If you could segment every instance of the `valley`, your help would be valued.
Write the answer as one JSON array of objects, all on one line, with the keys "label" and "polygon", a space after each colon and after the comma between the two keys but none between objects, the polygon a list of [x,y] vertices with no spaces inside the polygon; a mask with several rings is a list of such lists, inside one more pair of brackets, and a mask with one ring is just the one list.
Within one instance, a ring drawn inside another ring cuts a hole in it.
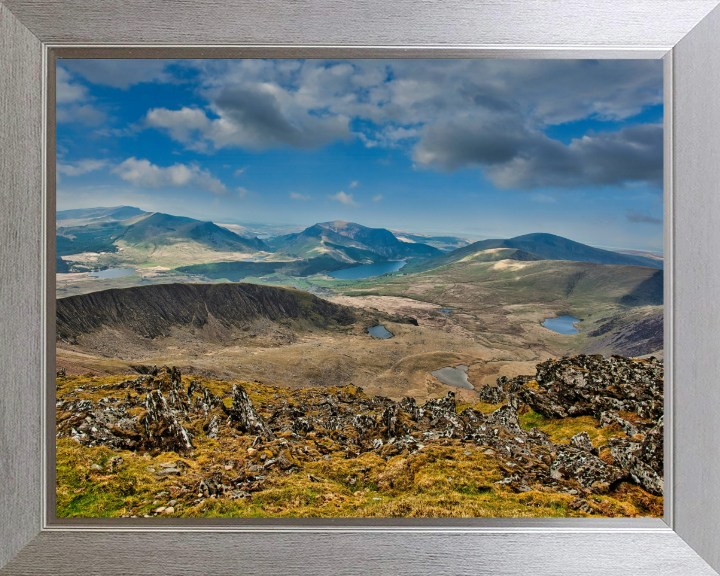
[{"label": "valley", "polygon": [[[560,409],[544,414],[548,402],[534,404],[533,388],[503,388],[508,381],[526,385],[541,364],[552,365],[561,358],[648,358],[654,379],[663,366],[663,261],[642,255],[607,252],[547,234],[477,242],[451,237],[426,237],[336,221],[317,224],[296,232],[259,239],[210,223],[121,207],[111,212],[75,213],[58,220],[58,254],[68,271],[56,273],[58,397],[77,418],[86,405],[66,404],[80,398],[101,401],[83,391],[123,383],[142,394],[126,418],[138,418],[143,406],[149,411],[150,389],[135,383],[164,371],[188,376],[174,382],[168,403],[192,394],[193,381],[203,382],[228,408],[235,384],[261,392],[272,406],[289,396],[326,395],[329,402],[348,391],[372,402],[399,403],[406,398],[428,407],[446,397],[481,414],[511,409],[526,431],[533,421],[550,430],[567,425],[568,435],[588,433],[599,442],[628,436],[601,423],[603,410],[585,410],[581,426]],[[536,511],[542,515],[656,515],[662,506],[643,491],[657,481],[641,488],[625,486],[609,498],[583,482],[545,491],[597,495],[596,503],[577,503],[578,498],[547,499]],[[417,458],[418,447],[382,452],[376,442],[359,448],[329,432],[337,446],[327,454],[345,450],[362,454],[363,462],[381,456],[377,474],[388,474],[392,458]],[[466,414],[461,424],[456,423],[453,444],[432,444],[442,454],[474,449],[467,443],[480,417]],[[80,441],[80,447],[62,443],[62,458],[98,459],[109,444]],[[225,487],[216,494],[222,508],[205,508],[202,486],[199,498],[184,498],[186,514],[211,516],[228,506]],[[623,422],[640,422],[645,432],[657,424],[657,417],[619,407],[609,400],[603,411],[616,410]],[[531,480],[512,480],[511,467],[492,457],[484,465],[495,482],[526,486]],[[175,418],[181,409],[199,442],[211,432],[208,407],[202,424],[185,408],[174,407],[163,418]],[[525,504],[509,497],[515,488],[502,496],[492,515],[526,516]],[[541,325],[550,317],[574,316],[577,334],[562,334]],[[367,278],[351,272],[354,268],[399,262],[406,264]],[[183,450],[149,443],[149,458],[182,458]],[[251,509],[255,515],[295,514],[282,502]],[[96,279],[87,273],[115,267],[130,268],[129,275]],[[640,478],[627,464],[609,484],[618,490],[617,479]],[[389,511],[356,494],[369,515]],[[278,458],[283,446],[268,442],[268,459]],[[428,441],[446,433],[420,425]],[[159,490],[165,482],[151,476],[148,490]],[[402,509],[414,496],[403,493],[395,504]],[[394,436],[380,427],[375,433],[385,443]],[[222,425],[223,444],[237,434]],[[507,434],[516,426],[495,415]],[[323,468],[308,464],[307,474],[315,478]],[[123,458],[130,462],[138,453],[125,450]],[[194,482],[211,482],[200,470]],[[240,498],[255,502],[248,487]],[[364,494],[376,493],[376,478]],[[560,434],[555,441],[564,444],[570,436]],[[167,422],[167,431],[185,426]],[[416,503],[419,516],[428,503]],[[596,444],[593,454],[601,454],[603,443]],[[134,508],[153,514],[144,503]],[[235,453],[232,466],[245,457]],[[250,459],[243,466],[263,466]],[[377,338],[368,329],[380,327]],[[431,514],[445,515],[442,506]],[[318,431],[331,425],[315,423]]]},{"label": "valley", "polygon": [[[218,292],[229,283],[280,286],[307,293],[365,315],[366,320],[342,332],[284,326],[277,318],[248,318],[242,333],[213,332],[208,324],[202,337],[195,328],[178,323],[171,331],[151,336],[128,333],[123,324],[89,328],[79,342],[58,341],[58,365],[76,373],[114,373],[136,363],[191,367],[207,376],[247,378],[290,386],[302,381],[325,385],[359,385],[378,394],[397,396],[408,390],[421,399],[449,389],[429,373],[453,362],[469,365],[469,381],[479,386],[487,382],[486,374],[519,375],[533,362],[578,353],[662,355],[662,261],[656,260],[653,267],[639,265],[641,256],[607,252],[547,234],[471,243],[449,237],[435,237],[431,242],[443,241],[446,251],[417,241],[423,237],[404,232],[401,241],[389,231],[339,221],[317,224],[300,232],[263,239],[243,237],[210,223],[122,208],[60,214],[58,233],[85,247],[108,241],[107,230],[125,230],[92,260],[87,252],[63,256],[76,266],[132,266],[133,274],[110,278],[92,278],[85,272],[58,273],[56,291],[62,305],[83,294],[131,289],[150,294],[162,293],[169,307],[183,290],[181,284],[215,285]],[[382,342],[367,335],[371,314],[412,317],[418,326],[387,325],[395,337]],[[333,277],[334,271],[392,262],[401,257],[406,264],[401,269],[369,278]],[[579,318],[577,335],[563,335],[541,326],[546,319],[566,314]],[[91,307],[85,315],[99,316],[105,313]],[[166,257],[176,265],[156,265]]]}]

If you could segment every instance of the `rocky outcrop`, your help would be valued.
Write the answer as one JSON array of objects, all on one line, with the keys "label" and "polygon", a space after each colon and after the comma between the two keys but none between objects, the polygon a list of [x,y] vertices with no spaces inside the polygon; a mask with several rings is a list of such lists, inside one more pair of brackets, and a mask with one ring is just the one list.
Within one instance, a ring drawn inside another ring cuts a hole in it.
[{"label": "rocky outcrop", "polygon": [[146,414],[140,421],[149,446],[165,451],[185,452],[193,448],[189,433],[180,422],[176,412],[171,409],[160,390],[152,390],[147,394],[145,402]]},{"label": "rocky outcrop", "polygon": [[271,430],[261,417],[257,414],[247,393],[242,386],[233,385],[232,400],[232,407],[226,410],[229,416],[229,421],[243,432],[260,435],[268,440],[272,440],[275,436]]},{"label": "rocky outcrop", "polygon": [[[236,383],[220,397],[194,378],[183,378],[175,368],[161,369],[155,377],[150,375],[103,386],[78,388],[61,396],[57,408],[59,437],[67,437],[87,446],[106,446],[113,449],[189,452],[204,439],[232,441],[244,437],[249,460],[233,475],[214,472],[196,486],[199,497],[245,498],[262,489],[268,476],[295,473],[301,469],[301,461],[320,459],[340,451],[349,459],[371,451],[387,461],[395,455],[414,455],[429,445],[454,442],[477,447],[496,461],[505,475],[496,484],[519,493],[534,490],[578,495],[577,510],[594,509],[582,496],[606,493],[622,482],[634,482],[655,496],[663,493],[663,415],[653,418],[662,408],[662,364],[656,361],[636,362],[616,357],[606,361],[596,358],[580,357],[540,363],[535,376],[498,380],[499,388],[509,401],[488,415],[470,407],[458,412],[454,392],[419,405],[413,397],[396,400],[380,396],[368,397],[357,387],[289,390],[262,386],[264,401],[254,403],[244,386]],[[522,427],[518,409],[528,406],[554,414],[595,416],[598,427],[615,427],[604,445],[594,445],[586,431],[557,443],[540,429]],[[108,392],[101,400],[80,399],[78,394]],[[620,408],[622,413],[607,409],[611,405]]]},{"label": "rocky outcrop", "polygon": [[498,383],[509,402],[517,404],[524,403],[536,412],[548,418],[557,419],[573,416],[591,415],[601,420],[603,412],[608,412],[607,418],[620,418],[617,412],[635,412],[640,418],[655,422],[663,415],[663,363],[653,357],[648,360],[634,360],[615,355],[608,359],[598,355],[579,355],[574,357],[547,361],[537,365],[535,377],[521,376],[511,379],[499,378]]}]

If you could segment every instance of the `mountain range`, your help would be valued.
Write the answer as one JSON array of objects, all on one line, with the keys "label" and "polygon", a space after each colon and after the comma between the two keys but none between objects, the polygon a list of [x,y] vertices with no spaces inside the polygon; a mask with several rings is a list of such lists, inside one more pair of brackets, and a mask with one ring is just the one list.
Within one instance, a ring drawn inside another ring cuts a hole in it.
[{"label": "mountain range", "polygon": [[[71,258],[60,258],[85,253],[101,253],[100,259],[93,261],[101,267],[127,264],[142,265],[154,262],[192,274],[201,274],[237,280],[250,276],[262,276],[277,272],[292,276],[305,276],[363,264],[403,259],[408,261],[404,273],[422,272],[465,260],[483,261],[507,259],[524,261],[541,260],[558,260],[617,265],[631,265],[662,269],[664,261],[635,253],[620,253],[596,248],[552,234],[534,233],[507,239],[489,239],[462,246],[465,241],[454,237],[426,238],[437,245],[441,238],[445,251],[420,241],[425,237],[338,220],[314,224],[297,233],[280,235],[264,240],[237,233],[227,227],[210,222],[156,212],[147,212],[129,206],[61,211],[57,213],[57,272],[66,272],[72,269]],[[248,255],[257,255],[261,261],[249,262]]]},{"label": "mountain range", "polygon": [[663,269],[663,261],[656,258],[618,253],[593,247],[558,236],[545,233],[534,233],[507,239],[491,239],[479,241],[423,262],[410,264],[405,271],[414,272],[433,269],[469,258],[527,260],[561,260],[616,265],[631,265]]},{"label": "mountain range", "polygon": [[148,213],[132,207],[121,207],[60,211],[57,215],[56,246],[57,255],[62,256],[88,252],[107,252],[116,253],[121,247],[131,247],[142,250],[151,251],[163,246],[170,246],[180,243],[194,244],[207,250],[223,252],[255,252],[267,249],[263,241],[256,238],[246,238],[214,223],[160,213]]},{"label": "mountain range", "polygon": [[374,261],[410,258],[425,258],[438,256],[443,253],[438,249],[422,243],[400,241],[390,230],[379,228],[371,228],[355,223],[340,220],[330,222],[318,223],[305,229],[300,233],[281,236],[269,240],[268,244],[279,251],[295,257],[310,258],[325,253],[333,254],[337,259],[359,262],[363,260]]}]

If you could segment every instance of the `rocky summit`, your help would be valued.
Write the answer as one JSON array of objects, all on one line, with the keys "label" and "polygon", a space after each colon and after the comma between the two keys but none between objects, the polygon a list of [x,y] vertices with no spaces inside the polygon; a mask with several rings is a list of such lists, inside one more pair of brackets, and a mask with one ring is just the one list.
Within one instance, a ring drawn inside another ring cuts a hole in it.
[{"label": "rocky summit", "polygon": [[[620,357],[580,356],[538,363],[535,375],[498,379],[497,385],[478,389],[479,403],[459,405],[452,392],[419,405],[414,398],[369,397],[355,386],[291,390],[255,383],[210,381],[180,374],[176,368],[155,368],[135,379],[57,376],[58,515],[76,515],[75,492],[62,471],[66,458],[87,468],[84,491],[101,482],[103,494],[116,489],[115,505],[99,515],[213,515],[229,506],[234,514],[295,515],[506,515],[610,515],[625,516],[662,514],[663,472],[663,364],[658,359],[639,360]],[[170,494],[175,504],[155,513],[158,497],[143,498],[143,490]]]}]

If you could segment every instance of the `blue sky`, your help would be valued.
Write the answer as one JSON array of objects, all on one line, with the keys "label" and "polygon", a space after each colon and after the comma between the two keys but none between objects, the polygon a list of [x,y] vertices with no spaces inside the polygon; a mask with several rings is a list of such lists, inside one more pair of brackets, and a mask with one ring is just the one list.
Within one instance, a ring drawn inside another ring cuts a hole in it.
[{"label": "blue sky", "polygon": [[57,74],[57,209],[125,205],[212,221],[306,225],[336,219],[351,220],[368,226],[475,237],[508,237],[533,232],[550,232],[595,246],[662,251],[662,61],[643,60],[332,60],[59,60]]}]

